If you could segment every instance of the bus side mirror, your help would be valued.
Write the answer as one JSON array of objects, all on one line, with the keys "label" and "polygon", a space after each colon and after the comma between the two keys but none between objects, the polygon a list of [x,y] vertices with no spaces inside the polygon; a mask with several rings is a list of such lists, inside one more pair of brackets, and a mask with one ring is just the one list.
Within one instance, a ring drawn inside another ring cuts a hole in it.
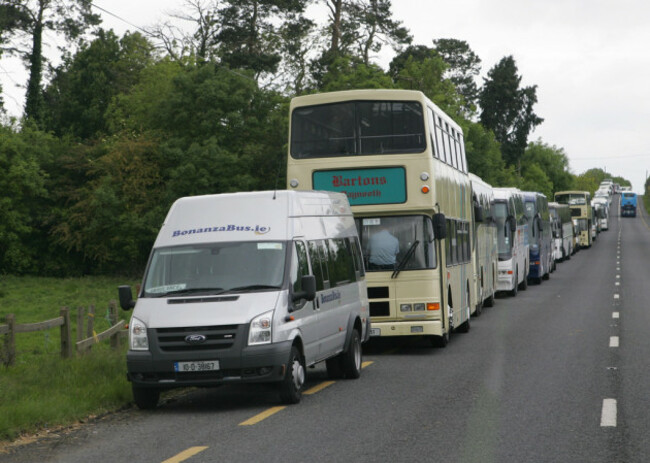
[{"label": "bus side mirror", "polygon": [[314,275],[303,275],[301,279],[301,283],[302,291],[294,293],[292,298],[294,302],[304,298],[308,301],[313,301],[316,296],[316,280]]},{"label": "bus side mirror", "polygon": [[509,216],[507,220],[510,228],[510,230],[513,234],[516,231],[517,225],[515,218],[513,216]]},{"label": "bus side mirror", "polygon": [[435,238],[439,240],[445,239],[447,236],[446,220],[445,215],[441,213],[433,214],[433,226],[434,230]]},{"label": "bus side mirror", "polygon": [[135,302],[133,299],[131,287],[127,285],[118,287],[119,300],[121,308],[126,311],[133,309],[135,306]]}]

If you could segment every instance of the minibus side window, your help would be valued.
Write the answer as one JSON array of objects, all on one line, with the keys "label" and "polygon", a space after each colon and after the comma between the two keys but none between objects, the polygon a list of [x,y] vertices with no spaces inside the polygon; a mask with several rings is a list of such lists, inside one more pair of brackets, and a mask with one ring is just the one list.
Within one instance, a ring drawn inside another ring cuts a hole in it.
[{"label": "minibus side window", "polygon": [[347,284],[355,281],[356,279],[354,264],[352,255],[346,247],[345,240],[340,238],[328,240],[328,244],[330,260],[329,261],[330,278],[333,286],[337,286]]},{"label": "minibus side window", "polygon": [[323,241],[321,239],[316,241],[311,241],[308,243],[309,249],[309,254],[312,264],[313,271],[316,279],[316,290],[319,291],[325,289],[329,289],[330,285],[329,279],[327,250]]},{"label": "minibus side window", "polygon": [[302,291],[302,277],[309,274],[308,260],[307,251],[304,243],[300,241],[294,241],[294,252],[292,256],[291,273],[291,283],[294,293]]}]

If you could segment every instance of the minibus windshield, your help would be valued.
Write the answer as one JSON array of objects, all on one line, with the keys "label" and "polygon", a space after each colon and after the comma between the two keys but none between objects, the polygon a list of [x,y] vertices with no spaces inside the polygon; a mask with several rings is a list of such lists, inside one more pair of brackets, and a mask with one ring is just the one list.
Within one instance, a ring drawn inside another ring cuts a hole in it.
[{"label": "minibus windshield", "polygon": [[283,285],[287,245],[283,242],[226,242],[169,247],[155,249],[151,258],[144,283],[144,297],[159,297],[175,294],[218,294],[231,291],[277,290]]}]

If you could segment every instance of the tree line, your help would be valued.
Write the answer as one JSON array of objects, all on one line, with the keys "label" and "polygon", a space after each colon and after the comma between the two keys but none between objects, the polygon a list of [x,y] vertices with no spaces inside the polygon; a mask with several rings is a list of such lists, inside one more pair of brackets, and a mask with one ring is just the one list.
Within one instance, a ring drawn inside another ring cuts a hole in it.
[{"label": "tree line", "polygon": [[[420,90],[463,127],[469,170],[495,186],[514,186],[551,195],[556,191],[574,188],[593,191],[607,174],[598,168],[574,176],[564,150],[529,136],[544,120],[535,113],[536,86],[523,87],[514,57],[504,56],[477,85],[482,62],[465,41],[449,38],[432,40],[429,45],[415,44],[407,27],[391,17],[391,0],[186,0],[172,21],[119,36],[101,27],[100,17],[89,0],[3,0],[0,4],[0,57],[21,56],[29,73],[23,115],[19,120],[9,117],[0,98],[0,265],[0,273],[61,276],[87,274],[141,274],[158,230],[171,203],[180,196],[284,188],[289,101],[297,94],[361,88],[396,88]],[[59,66],[51,65],[42,51],[47,36],[64,40]],[[387,46],[395,53],[386,71],[376,62],[376,55]],[[326,9],[327,17],[323,23],[308,15],[308,7],[316,4]],[[180,21],[191,25],[189,32],[174,25]],[[621,184],[630,185],[625,179],[615,178]]]}]

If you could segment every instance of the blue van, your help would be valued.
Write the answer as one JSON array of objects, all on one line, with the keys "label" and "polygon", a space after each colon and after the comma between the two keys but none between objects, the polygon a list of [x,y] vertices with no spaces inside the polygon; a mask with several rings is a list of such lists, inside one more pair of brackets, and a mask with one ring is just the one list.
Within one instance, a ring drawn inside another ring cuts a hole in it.
[{"label": "blue van", "polygon": [[621,212],[621,216],[625,217],[626,216],[636,217],[637,201],[637,197],[636,193],[630,192],[623,192],[621,196],[620,207]]}]

